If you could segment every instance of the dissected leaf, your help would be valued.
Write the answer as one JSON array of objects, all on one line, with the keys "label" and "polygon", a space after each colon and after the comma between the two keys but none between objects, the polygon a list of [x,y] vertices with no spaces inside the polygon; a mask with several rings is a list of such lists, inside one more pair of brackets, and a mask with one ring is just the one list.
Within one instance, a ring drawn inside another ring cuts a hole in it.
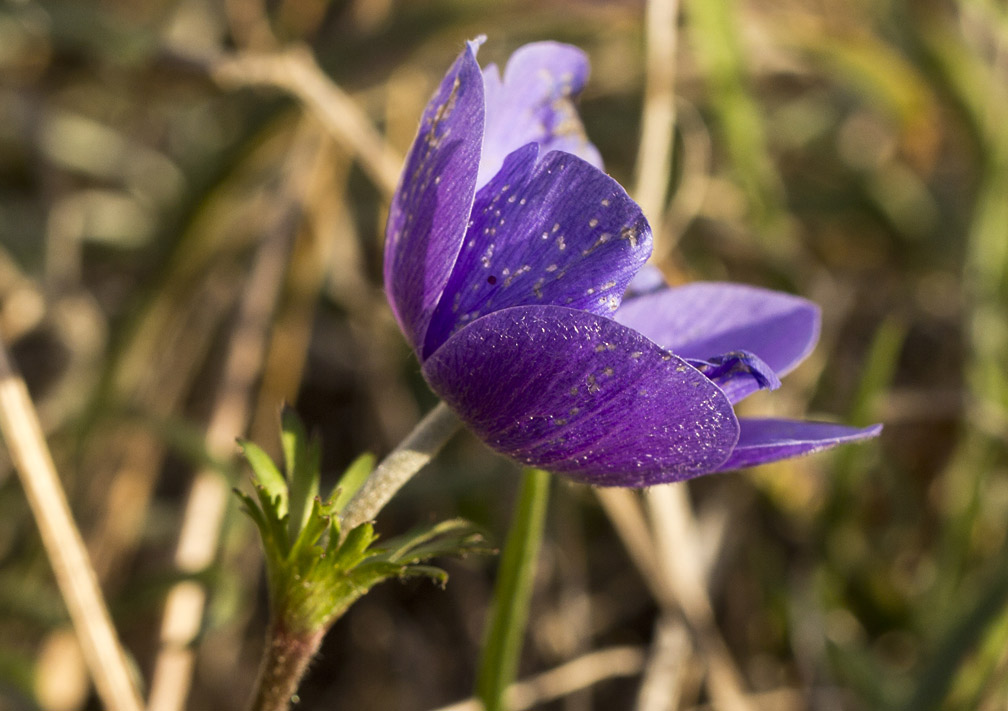
[{"label": "dissected leaf", "polygon": [[491,551],[481,530],[465,520],[454,519],[423,527],[389,541],[386,545],[376,546],[377,537],[370,521],[358,526],[341,536],[339,510],[353,497],[373,469],[374,456],[367,454],[357,458],[346,470],[329,501],[318,496],[321,452],[319,441],[309,439],[299,418],[290,410],[284,410],[281,437],[286,477],[261,447],[249,442],[241,442],[242,450],[255,475],[255,496],[235,490],[244,508],[259,530],[265,551],[272,614],[282,619],[288,628],[308,633],[326,628],[352,604],[375,585],[390,578],[426,577],[443,586],[449,576],[444,570],[424,563],[434,557]]}]

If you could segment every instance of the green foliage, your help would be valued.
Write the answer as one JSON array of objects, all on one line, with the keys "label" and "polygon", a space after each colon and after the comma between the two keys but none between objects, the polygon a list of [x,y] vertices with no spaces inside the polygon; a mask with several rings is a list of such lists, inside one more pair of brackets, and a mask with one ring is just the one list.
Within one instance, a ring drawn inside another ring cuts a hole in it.
[{"label": "green foliage", "polygon": [[375,458],[365,454],[350,465],[329,497],[324,500],[318,494],[320,478],[320,442],[308,436],[299,418],[289,409],[283,413],[281,438],[285,463],[284,473],[256,443],[241,441],[242,452],[253,471],[255,496],[234,490],[259,531],[265,553],[273,619],[282,619],[286,628],[295,633],[309,633],[325,629],[375,585],[390,578],[427,577],[442,585],[448,580],[446,571],[424,563],[434,557],[489,552],[484,536],[472,523],[459,519],[443,521],[376,545],[377,536],[371,523],[365,523],[345,532],[340,527],[340,512],[370,472]]}]

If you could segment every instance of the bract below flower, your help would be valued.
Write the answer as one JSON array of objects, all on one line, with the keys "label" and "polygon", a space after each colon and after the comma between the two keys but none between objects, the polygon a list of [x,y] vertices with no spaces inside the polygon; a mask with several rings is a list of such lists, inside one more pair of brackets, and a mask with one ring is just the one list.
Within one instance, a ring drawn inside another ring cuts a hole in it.
[{"label": "bract below flower", "polygon": [[601,168],[598,153],[585,137],[573,104],[589,73],[585,55],[573,47],[552,43],[529,44],[514,53],[501,78],[495,66],[481,71],[476,60],[477,43],[468,43],[441,83],[425,111],[390,210],[385,257],[385,285],[395,317],[417,355],[428,383],[475,433],[491,447],[519,461],[597,485],[644,486],[796,456],[876,435],[880,428],[854,429],[833,424],[736,418],[733,405],[756,390],[779,386],[779,378],[808,354],[819,335],[819,310],[805,299],[740,285],[700,283],[672,289],[637,283],[624,303],[624,293],[651,253],[651,231],[637,204]]}]

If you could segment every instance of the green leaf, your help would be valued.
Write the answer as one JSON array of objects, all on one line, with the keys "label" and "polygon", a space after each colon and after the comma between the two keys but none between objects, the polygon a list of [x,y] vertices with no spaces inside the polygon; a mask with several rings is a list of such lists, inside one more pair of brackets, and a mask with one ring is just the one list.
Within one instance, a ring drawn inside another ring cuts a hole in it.
[{"label": "green leaf", "polygon": [[460,556],[470,553],[490,553],[495,551],[487,541],[487,537],[483,529],[463,519],[458,518],[449,520],[405,534],[389,541],[385,546],[389,560],[406,563],[412,563],[438,556],[449,555]]},{"label": "green leaf", "polygon": [[405,568],[400,575],[401,578],[416,577],[427,577],[440,586],[444,587],[448,580],[448,573],[444,570],[435,566],[421,565],[410,565]]},{"label": "green leaf", "polygon": [[375,538],[372,524],[367,522],[351,530],[343,543],[339,547],[332,565],[341,570],[348,570],[356,566],[364,559],[366,551]]},{"label": "green leaf", "polygon": [[269,524],[263,512],[255,500],[250,496],[237,488],[233,488],[233,493],[238,496],[243,505],[243,510],[253,521],[260,532],[261,536],[265,537],[270,534]]},{"label": "green leaf", "polygon": [[286,554],[290,546],[290,541],[286,527],[287,515],[280,515],[276,509],[275,501],[262,486],[256,486],[255,490],[260,503],[260,507],[269,525],[269,539],[274,541],[278,550],[283,551],[282,555]]},{"label": "green leaf", "polygon": [[361,455],[347,468],[330,496],[333,500],[336,511],[342,511],[364,483],[374,468],[375,456],[369,452]]},{"label": "green leaf", "polygon": [[317,441],[310,441],[301,421],[293,409],[285,408],[282,414],[282,429],[281,440],[285,458],[288,488],[289,512],[288,529],[291,541],[297,540],[301,529],[306,525],[310,516],[314,500],[319,490],[321,448]]},{"label": "green leaf", "polygon": [[356,492],[374,467],[374,456],[362,455],[348,467],[331,499],[325,501],[318,496],[321,449],[317,440],[309,439],[300,420],[290,409],[283,412],[281,440],[287,476],[282,475],[279,468],[261,448],[250,442],[240,443],[255,474],[255,495],[234,490],[260,533],[265,553],[272,616],[294,633],[308,635],[323,631],[373,586],[390,578],[426,577],[444,586],[448,574],[438,567],[421,564],[435,556],[489,551],[480,529],[458,518],[423,528],[392,540],[387,546],[374,546],[377,537],[371,522],[355,527],[341,538],[339,510]]},{"label": "green leaf", "polygon": [[238,443],[242,453],[252,470],[256,483],[263,488],[271,500],[276,500],[275,508],[278,517],[283,517],[287,512],[287,485],[283,476],[267,453],[253,442],[239,439]]},{"label": "green leaf", "polygon": [[290,551],[287,557],[289,562],[295,562],[320,540],[325,533],[329,530],[332,518],[325,514],[324,506],[319,498],[315,497],[305,523],[303,527],[299,530],[297,539],[292,543]]}]

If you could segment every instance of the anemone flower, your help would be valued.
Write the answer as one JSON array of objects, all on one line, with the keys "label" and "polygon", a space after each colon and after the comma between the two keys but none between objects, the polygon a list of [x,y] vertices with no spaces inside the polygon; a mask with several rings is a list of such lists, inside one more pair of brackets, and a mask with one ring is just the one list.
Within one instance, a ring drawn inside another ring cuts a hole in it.
[{"label": "anemone flower", "polygon": [[645,217],[619,184],[602,171],[598,152],[587,140],[573,103],[588,77],[588,61],[577,48],[554,43],[527,44],[510,58],[502,77],[494,65],[481,71],[475,56],[480,42],[469,42],[450,69],[425,110],[390,209],[385,256],[385,288],[396,319],[420,362],[425,380],[466,425],[490,447],[518,461],[599,486],[646,486],[798,456],[878,434],[880,426],[858,429],[825,423],[737,418],[733,405],[756,390],[779,386],[779,377],[807,356],[819,335],[819,309],[802,298],[741,285],[702,283],[623,296],[651,253],[651,232]]}]

